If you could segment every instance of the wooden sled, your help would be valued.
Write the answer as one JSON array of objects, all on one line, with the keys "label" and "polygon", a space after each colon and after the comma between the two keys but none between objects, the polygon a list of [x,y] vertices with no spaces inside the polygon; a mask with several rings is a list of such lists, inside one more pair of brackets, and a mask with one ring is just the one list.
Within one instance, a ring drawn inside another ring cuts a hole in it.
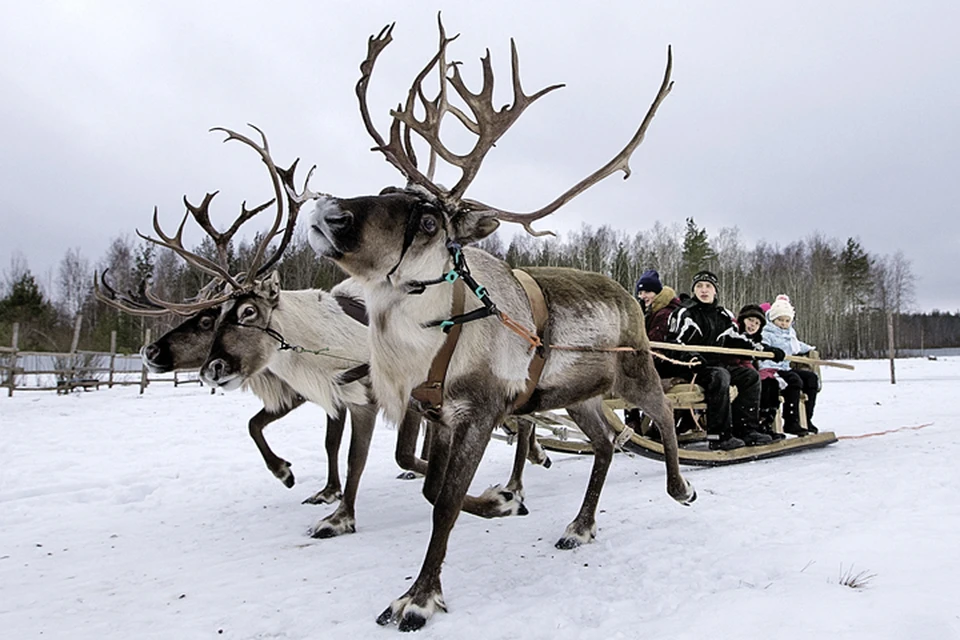
[{"label": "wooden sled", "polygon": [[[678,435],[680,464],[696,466],[719,466],[783,456],[793,453],[824,447],[838,441],[833,431],[800,437],[794,437],[760,446],[749,446],[729,451],[711,450],[707,447],[705,431],[695,430]],[[533,414],[509,417],[505,425],[508,430],[517,432],[520,420],[532,422],[536,429],[538,441],[544,449],[556,452],[585,455],[593,453],[592,446],[587,438],[567,416],[554,412],[538,412]],[[616,410],[624,408],[626,403],[615,397],[604,402],[604,413],[609,423],[618,435],[617,444],[621,448],[655,460],[663,461],[663,448],[660,442],[627,429]],[[671,397],[675,394],[667,394],[675,408],[684,408],[682,400],[688,400],[690,405],[696,405],[698,396],[689,390],[683,390],[687,396]]]},{"label": "wooden sled", "polygon": [[[822,432],[801,437],[791,437],[765,445],[743,447],[730,451],[710,450],[707,445],[707,433],[701,427],[678,435],[680,464],[699,466],[718,466],[771,458],[824,447],[838,441],[833,432]],[[535,426],[538,440],[544,449],[563,453],[592,454],[593,450],[589,441],[572,420],[558,412],[539,412],[528,415],[508,417],[504,426],[507,432],[517,432],[519,421],[529,421]],[[604,401],[604,414],[618,436],[616,443],[618,447],[655,460],[663,460],[663,447],[657,440],[643,435],[655,429],[645,417],[638,433],[628,429],[616,411],[630,409],[629,405],[619,398],[611,397]],[[674,411],[689,410],[699,424],[699,418],[707,410],[703,389],[695,383],[666,378],[663,382],[665,394]],[[810,369],[816,372],[820,380],[819,355],[814,350],[808,358],[793,358],[801,362],[793,363],[793,367]],[[800,421],[803,428],[807,427],[805,406],[806,396],[801,396]],[[782,433],[782,402],[773,427],[775,432]],[[736,396],[736,388],[731,387],[731,402]],[[509,436],[495,435],[500,438],[509,440]]]}]

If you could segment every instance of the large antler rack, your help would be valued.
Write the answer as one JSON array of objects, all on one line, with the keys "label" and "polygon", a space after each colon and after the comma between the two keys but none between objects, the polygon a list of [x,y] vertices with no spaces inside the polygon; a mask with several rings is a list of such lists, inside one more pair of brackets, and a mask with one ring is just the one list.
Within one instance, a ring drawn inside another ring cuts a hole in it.
[{"label": "large antler rack", "polygon": [[[175,234],[171,236],[165,233],[160,226],[157,208],[154,209],[153,228],[158,237],[154,238],[137,231],[141,238],[173,251],[191,265],[214,279],[207,286],[213,290],[222,289],[218,295],[207,295],[180,303],[160,299],[147,287],[143,287],[141,304],[147,304],[181,315],[189,315],[204,309],[224,303],[244,291],[251,289],[259,277],[266,273],[276,264],[292,238],[300,209],[305,202],[320,195],[309,189],[309,181],[316,167],[312,167],[305,178],[302,190],[298,193],[294,185],[295,174],[299,159],[295,160],[288,169],[277,167],[270,154],[268,141],[263,131],[250,123],[251,128],[259,133],[262,143],[258,143],[239,133],[219,126],[210,130],[226,133],[225,142],[236,140],[255,150],[267,168],[275,197],[260,205],[248,210],[246,201],[242,202],[240,214],[226,231],[218,231],[210,221],[209,205],[218,192],[207,193],[200,205],[194,205],[184,196],[186,211]],[[272,205],[276,205],[276,211],[271,227],[260,239],[246,274],[231,274],[227,260],[229,244],[242,225]],[[186,221],[191,216],[214,243],[217,256],[216,262],[183,247],[182,234]],[[269,258],[265,258],[269,245],[278,235],[282,235],[279,245]]]},{"label": "large antler rack", "polygon": [[[531,224],[555,211],[582,192],[619,170],[624,172],[624,179],[630,176],[629,158],[641,142],[659,106],[672,89],[672,50],[668,47],[665,75],[659,91],[639,128],[624,149],[605,165],[570,188],[544,207],[528,213],[517,213],[464,197],[465,192],[476,176],[487,153],[531,103],[564,84],[551,85],[531,95],[524,94],[520,79],[519,59],[515,42],[511,38],[512,103],[498,110],[492,105],[494,80],[489,49],[481,60],[483,81],[479,93],[470,92],[460,74],[458,62],[446,63],[446,48],[457,36],[447,38],[438,14],[440,41],[437,53],[414,79],[404,104],[391,111],[393,119],[387,143],[376,129],[369,114],[366,93],[376,60],[392,39],[393,24],[386,26],[378,35],[369,37],[367,57],[361,64],[361,76],[356,88],[362,119],[367,130],[376,143],[375,148],[402,173],[409,183],[422,187],[436,198],[450,214],[471,211],[488,212],[501,220],[520,224],[533,236],[552,234],[534,230]],[[419,135],[442,160],[460,169],[461,177],[448,191],[434,183],[432,167],[426,176],[419,171],[410,138],[411,131]],[[449,112],[478,139],[467,154],[455,154],[440,141],[440,129],[443,118]],[[434,67],[440,67],[440,93],[432,101],[424,96],[422,83]],[[448,82],[472,113],[472,118],[447,101],[444,89]],[[421,119],[414,114],[417,101],[424,114]]]},{"label": "large antler rack", "polygon": [[[180,312],[156,303],[148,293],[148,287],[146,279],[141,281],[136,292],[129,290],[125,293],[121,293],[108,283],[106,276],[110,269],[106,269],[100,274],[99,281],[95,272],[94,277],[94,294],[96,298],[107,305],[131,315],[151,317],[160,317],[174,313],[178,315],[191,315],[193,312]],[[195,303],[211,299],[221,287],[223,283],[217,280],[212,280],[199,291],[195,297],[187,302]]]}]

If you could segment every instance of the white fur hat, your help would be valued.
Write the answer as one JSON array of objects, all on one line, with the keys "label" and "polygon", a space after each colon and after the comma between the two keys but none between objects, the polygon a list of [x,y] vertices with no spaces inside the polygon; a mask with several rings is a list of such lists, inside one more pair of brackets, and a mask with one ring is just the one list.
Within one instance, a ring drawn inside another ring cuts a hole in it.
[{"label": "white fur hat", "polygon": [[786,316],[792,321],[795,316],[795,311],[788,296],[784,294],[779,294],[771,305],[767,313],[768,320],[772,321],[779,317]]}]

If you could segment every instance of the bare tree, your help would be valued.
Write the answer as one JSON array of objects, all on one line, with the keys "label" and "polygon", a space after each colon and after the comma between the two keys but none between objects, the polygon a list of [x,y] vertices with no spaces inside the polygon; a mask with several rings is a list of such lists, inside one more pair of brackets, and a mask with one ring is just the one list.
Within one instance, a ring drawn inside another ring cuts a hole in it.
[{"label": "bare tree", "polygon": [[90,270],[89,261],[81,255],[80,248],[70,248],[59,264],[58,277],[58,305],[62,313],[69,318],[73,318],[80,312],[91,292]]}]

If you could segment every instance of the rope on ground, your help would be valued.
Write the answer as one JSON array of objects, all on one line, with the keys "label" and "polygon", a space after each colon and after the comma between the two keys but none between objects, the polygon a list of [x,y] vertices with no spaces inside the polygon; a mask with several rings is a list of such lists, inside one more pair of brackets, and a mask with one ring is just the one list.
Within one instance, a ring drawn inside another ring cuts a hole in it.
[{"label": "rope on ground", "polygon": [[837,440],[844,440],[863,439],[873,437],[886,435],[902,431],[911,430],[919,430],[936,424],[932,422],[914,426],[906,426],[882,431],[856,435],[838,436]]}]

